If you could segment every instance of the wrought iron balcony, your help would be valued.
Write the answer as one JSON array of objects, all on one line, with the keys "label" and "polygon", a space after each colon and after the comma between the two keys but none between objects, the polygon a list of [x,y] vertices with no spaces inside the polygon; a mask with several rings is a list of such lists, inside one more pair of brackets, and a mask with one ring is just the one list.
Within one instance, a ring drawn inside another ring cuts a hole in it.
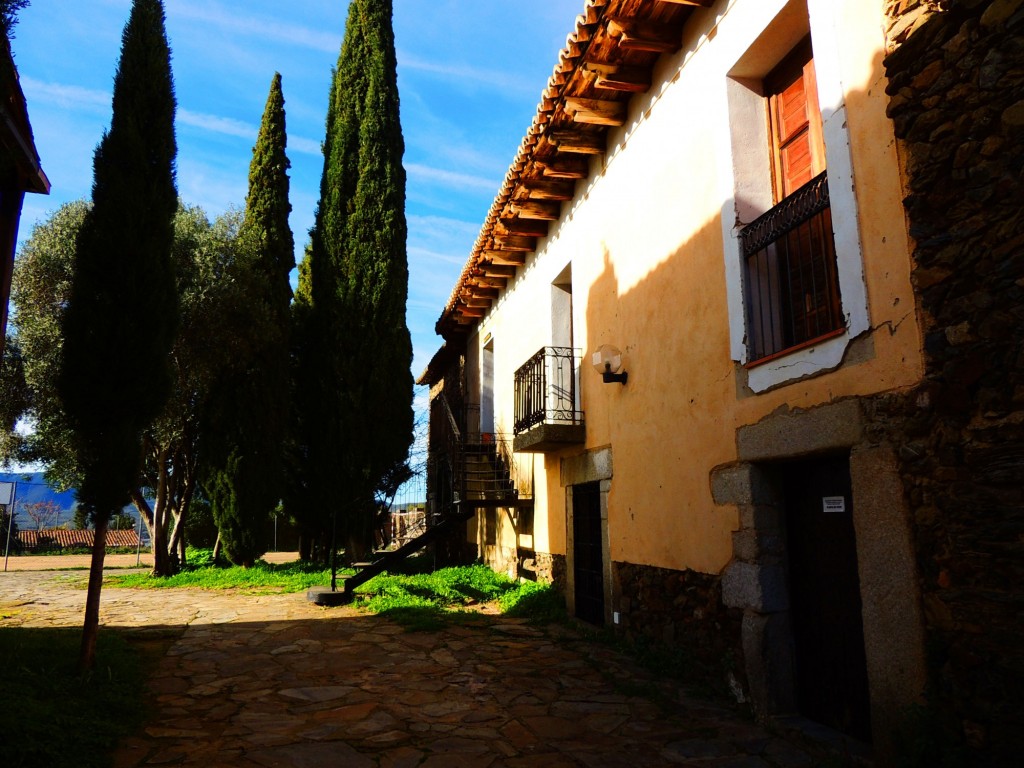
[{"label": "wrought iron balcony", "polygon": [[745,228],[741,233],[746,269],[747,334],[751,363],[763,362],[842,333],[846,327],[840,297],[827,177],[823,172]]},{"label": "wrought iron balcony", "polygon": [[585,436],[583,414],[578,408],[578,352],[566,347],[543,347],[514,373],[514,432],[513,449],[517,452],[548,452],[583,442]]}]

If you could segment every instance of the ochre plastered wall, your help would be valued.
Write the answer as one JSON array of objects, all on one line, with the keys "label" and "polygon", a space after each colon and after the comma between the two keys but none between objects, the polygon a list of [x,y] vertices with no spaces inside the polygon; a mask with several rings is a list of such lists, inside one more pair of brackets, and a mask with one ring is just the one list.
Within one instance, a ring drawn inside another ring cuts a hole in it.
[{"label": "ochre plastered wall", "polygon": [[[724,198],[719,156],[730,120],[725,92],[728,73],[769,20],[787,5],[779,0],[738,0],[695,15],[682,51],[659,62],[651,91],[632,99],[627,125],[610,132],[607,155],[593,161],[590,179],[578,183],[576,200],[563,206],[563,216],[477,329],[470,346],[494,339],[496,429],[512,432],[513,371],[550,340],[550,284],[568,264],[572,265],[575,346],[584,350],[579,388],[586,421],[586,450],[611,445],[616,463],[607,504],[612,560],[718,574],[732,556],[731,532],[738,527],[736,508],[714,505],[708,472],[736,460],[736,430],[782,408],[811,408],[834,400],[910,387],[921,378],[920,338],[909,277],[908,246],[892,127],[886,115],[882,63],[884,36],[881,3],[835,0],[827,28],[812,28],[818,45],[834,45],[839,82],[831,85],[843,101],[860,223],[858,227],[870,329],[849,346],[847,362],[840,369],[756,395],[744,388],[742,367],[732,359],[722,214],[733,202]],[[537,551],[565,553],[565,490],[559,483],[560,461],[578,450],[521,459],[532,462],[536,508],[533,543]],[[589,351],[606,342],[621,348],[630,377],[628,385],[604,384],[589,365]],[[826,0],[811,0],[812,26],[815,9]]]}]

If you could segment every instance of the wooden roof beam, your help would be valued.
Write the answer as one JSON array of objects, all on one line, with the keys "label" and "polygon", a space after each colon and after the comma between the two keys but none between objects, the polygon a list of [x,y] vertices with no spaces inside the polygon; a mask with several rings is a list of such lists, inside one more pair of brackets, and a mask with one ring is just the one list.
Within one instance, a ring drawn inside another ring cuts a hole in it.
[{"label": "wooden roof beam", "polygon": [[[510,207],[521,219],[547,221],[555,221],[561,216],[561,204],[556,202],[528,200],[526,201],[514,201],[510,203]],[[547,235],[545,223],[543,235]],[[502,223],[506,222],[503,218]]]},{"label": "wooden roof beam", "polygon": [[646,92],[652,85],[650,68],[589,62],[583,65],[586,70],[596,74],[595,87],[604,89],[634,93]]},{"label": "wooden roof beam", "polygon": [[[524,216],[517,218],[501,218],[498,222],[498,226],[495,230],[495,234],[521,235],[529,237],[543,237],[548,235],[548,226],[547,221],[539,220],[535,217],[528,217]],[[511,209],[516,210],[514,203]]]},{"label": "wooden roof beam", "polygon": [[480,251],[480,259],[483,261],[488,261],[495,264],[506,264],[516,266],[524,265],[526,260],[526,253],[518,251],[492,250],[489,249]]},{"label": "wooden roof beam", "polygon": [[556,157],[550,160],[543,161],[537,160],[536,165],[541,168],[546,179],[579,179],[586,178],[589,174],[589,162],[586,157]]},{"label": "wooden roof beam", "polygon": [[552,143],[562,152],[578,154],[589,154],[593,155],[602,154],[606,151],[606,137],[601,133],[585,133],[581,131],[560,130],[550,132],[548,136]]},{"label": "wooden roof beam", "polygon": [[460,298],[465,299],[470,297],[484,299],[497,299],[501,291],[497,288],[467,284],[464,289],[460,293]]},{"label": "wooden roof beam", "polygon": [[527,236],[495,234],[493,239],[498,250],[502,250],[528,252],[532,252],[536,250],[536,238]]},{"label": "wooden roof beam", "polygon": [[504,288],[507,284],[507,278],[497,277],[492,277],[485,275],[475,275],[470,278],[470,281],[481,287]]},{"label": "wooden roof beam", "polygon": [[674,53],[681,48],[681,36],[679,27],[636,20],[616,19],[609,19],[607,27],[609,33],[612,37],[617,38],[619,47],[624,50],[643,51],[659,53]]},{"label": "wooden roof beam", "polygon": [[711,7],[716,0],[660,0],[660,2],[674,3],[675,4],[705,8]]},{"label": "wooden roof beam", "polygon": [[515,265],[496,264],[485,262],[480,262],[479,267],[485,276],[489,276],[510,278],[515,276],[517,269]]},{"label": "wooden roof beam", "polygon": [[573,122],[599,125],[620,126],[624,124],[626,119],[626,102],[568,97],[564,100],[566,112],[572,116]]},{"label": "wooden roof beam", "polygon": [[477,307],[471,307],[460,305],[455,309],[455,313],[460,317],[478,319],[485,316],[487,310],[485,308]]},{"label": "wooden roof beam", "polygon": [[530,200],[571,201],[575,195],[575,184],[572,180],[560,181],[529,180],[522,183],[522,188]]}]

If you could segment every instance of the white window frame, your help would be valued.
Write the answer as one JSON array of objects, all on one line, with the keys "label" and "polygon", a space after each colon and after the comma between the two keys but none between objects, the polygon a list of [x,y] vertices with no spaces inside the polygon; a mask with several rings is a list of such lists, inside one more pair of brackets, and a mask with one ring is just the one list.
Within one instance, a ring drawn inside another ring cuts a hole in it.
[{"label": "white window frame", "polygon": [[[763,25],[744,25],[743,29],[759,30],[740,43],[745,53],[730,70],[725,89],[727,123],[718,134],[726,138],[719,147],[723,232],[731,358],[742,366],[749,362],[744,277],[744,260],[740,233],[744,227],[773,206],[765,101],[760,92],[760,81],[809,30],[794,28],[792,19],[803,12],[804,0],[762,0],[753,6],[764,19]],[[846,333],[747,368],[747,385],[755,394],[838,367],[853,339],[870,328],[855,186],[839,52],[843,40],[836,22],[834,0],[806,0],[806,11],[812,43],[823,132],[840,292]]]}]

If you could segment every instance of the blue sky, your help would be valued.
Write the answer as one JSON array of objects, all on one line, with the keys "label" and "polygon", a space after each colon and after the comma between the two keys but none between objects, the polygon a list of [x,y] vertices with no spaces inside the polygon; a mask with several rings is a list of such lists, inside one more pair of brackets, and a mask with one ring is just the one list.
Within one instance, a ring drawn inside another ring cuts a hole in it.
[{"label": "blue sky", "polygon": [[[432,330],[530,121],[583,0],[393,0],[405,153],[410,281],[408,318],[415,354],[412,373],[418,376],[441,341]],[[347,3],[339,0],[164,0],[177,99],[178,189],[185,202],[202,206],[211,217],[244,204],[251,152],[273,72],[282,73],[288,126],[293,230],[298,258],[303,251],[318,195],[328,86],[343,34]],[[110,119],[110,92],[130,0],[34,0],[19,16],[13,47],[43,167],[53,185],[50,196],[26,196],[20,235],[23,242],[34,225],[65,201],[90,197],[93,151]]]}]

